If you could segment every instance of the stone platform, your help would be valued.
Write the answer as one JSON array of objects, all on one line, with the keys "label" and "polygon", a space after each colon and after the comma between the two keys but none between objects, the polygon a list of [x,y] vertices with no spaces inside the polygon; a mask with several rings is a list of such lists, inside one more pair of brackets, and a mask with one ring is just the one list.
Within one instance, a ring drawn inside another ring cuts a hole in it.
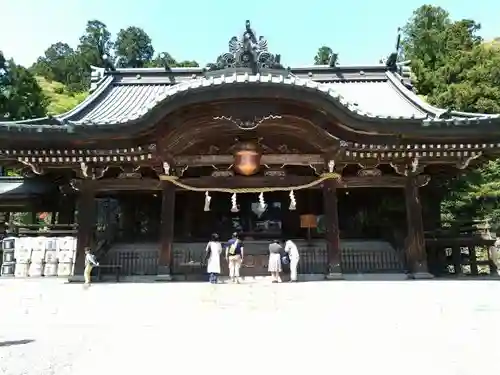
[{"label": "stone platform", "polygon": [[[348,281],[271,284],[267,282],[212,285],[207,283],[95,284],[86,290],[79,284],[65,284],[63,280],[43,279],[0,279],[1,318],[0,341],[0,375],[35,374],[39,375],[144,374],[177,372],[234,374],[234,369],[241,375],[260,373],[297,374],[335,372],[343,375],[364,373],[399,374],[475,375],[483,373],[500,374],[500,363],[494,359],[500,348],[497,339],[500,333],[500,283],[496,281],[449,281],[441,280],[397,281]],[[226,356],[225,349],[236,341],[238,345],[238,356]],[[275,344],[285,355],[271,356],[266,349]]]}]

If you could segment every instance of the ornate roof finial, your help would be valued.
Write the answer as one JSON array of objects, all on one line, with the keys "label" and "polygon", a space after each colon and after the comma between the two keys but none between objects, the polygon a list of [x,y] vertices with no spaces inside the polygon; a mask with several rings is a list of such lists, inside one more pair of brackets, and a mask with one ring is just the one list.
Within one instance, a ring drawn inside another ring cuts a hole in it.
[{"label": "ornate roof finial", "polygon": [[397,32],[397,39],[395,48],[395,52],[391,53],[388,58],[386,62],[386,66],[390,69],[392,70],[396,70],[397,68],[397,62],[399,55],[400,51],[401,37],[401,29],[402,28],[398,27]]},{"label": "ornate roof finial", "polygon": [[402,28],[398,27],[397,32],[397,40],[395,50],[398,54],[400,50],[401,38],[401,29]]},{"label": "ornate roof finial", "polygon": [[251,68],[254,73],[257,73],[260,69],[265,68],[284,69],[280,63],[280,55],[274,55],[268,52],[268,43],[264,36],[257,37],[256,33],[251,27],[250,21],[246,19],[245,28],[241,38],[234,36],[229,40],[229,51],[219,56],[216,63],[207,65],[208,70],[216,70],[242,67],[247,68]]}]

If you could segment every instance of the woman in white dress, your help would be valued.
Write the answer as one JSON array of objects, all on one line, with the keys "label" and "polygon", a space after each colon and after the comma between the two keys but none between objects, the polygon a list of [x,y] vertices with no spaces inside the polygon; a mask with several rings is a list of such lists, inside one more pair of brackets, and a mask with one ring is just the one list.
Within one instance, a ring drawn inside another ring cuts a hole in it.
[{"label": "woman in white dress", "polygon": [[213,284],[218,284],[218,277],[221,272],[221,263],[220,258],[222,251],[222,246],[219,240],[218,234],[214,233],[211,238],[206,247],[207,271],[209,275],[209,282]]},{"label": "woman in white dress", "polygon": [[281,256],[282,247],[277,239],[269,245],[269,257],[268,270],[271,274],[272,280],[273,283],[277,283],[281,282],[280,272],[282,271]]}]

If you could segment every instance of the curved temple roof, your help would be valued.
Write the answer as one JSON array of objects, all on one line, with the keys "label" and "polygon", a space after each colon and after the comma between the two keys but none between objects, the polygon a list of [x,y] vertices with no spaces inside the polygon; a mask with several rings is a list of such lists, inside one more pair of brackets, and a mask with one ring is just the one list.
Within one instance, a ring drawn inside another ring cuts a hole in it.
[{"label": "curved temple roof", "polygon": [[51,131],[72,133],[80,127],[91,131],[131,123],[138,123],[151,112],[180,96],[236,84],[244,84],[248,87],[267,86],[299,88],[328,99],[341,111],[355,120],[384,123],[410,123],[424,127],[435,125],[439,127],[458,126],[462,128],[470,124],[500,123],[500,114],[494,115],[458,112],[433,107],[422,100],[411,89],[407,79],[402,76],[406,67],[402,65],[396,66],[379,65],[369,66],[314,66],[284,69],[279,63],[280,56],[267,53],[267,43],[260,38],[255,48],[260,52],[258,59],[260,65],[258,69],[247,64],[234,62],[246,53],[244,49],[245,37],[251,38],[254,34],[249,28],[240,41],[234,37],[230,42],[230,52],[219,56],[218,66],[211,64],[214,70],[199,68],[155,68],[107,70],[94,67],[92,93],[86,100],[72,110],[62,115],[14,122],[0,122],[0,131],[42,132]]}]

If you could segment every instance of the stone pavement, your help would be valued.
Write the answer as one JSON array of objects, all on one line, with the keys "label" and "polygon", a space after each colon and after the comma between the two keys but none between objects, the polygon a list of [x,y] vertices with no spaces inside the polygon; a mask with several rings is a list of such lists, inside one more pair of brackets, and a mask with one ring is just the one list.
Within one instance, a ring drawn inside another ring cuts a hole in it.
[{"label": "stone pavement", "polygon": [[317,373],[352,374],[426,374],[475,375],[483,373],[500,374],[500,365],[497,357],[500,347],[497,341],[500,329],[500,281],[433,281],[353,282],[345,281],[290,284],[251,283],[238,285],[213,285],[202,283],[121,284],[95,284],[87,291],[77,284],[66,284],[57,280],[13,280],[0,278],[0,374],[66,375],[193,373],[204,370],[204,374],[283,374]]}]

